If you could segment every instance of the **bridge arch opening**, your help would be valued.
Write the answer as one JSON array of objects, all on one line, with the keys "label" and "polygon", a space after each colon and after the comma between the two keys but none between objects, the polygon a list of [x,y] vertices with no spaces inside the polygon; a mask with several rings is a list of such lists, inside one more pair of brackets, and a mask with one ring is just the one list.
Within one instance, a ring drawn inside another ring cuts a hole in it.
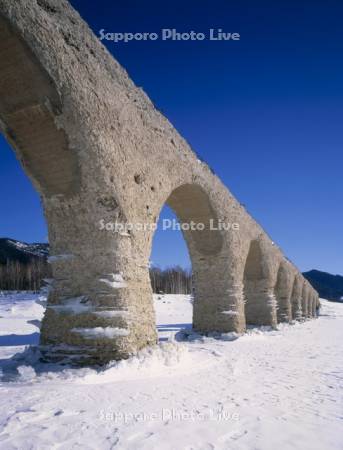
[{"label": "bridge arch opening", "polygon": [[[61,202],[72,197],[80,191],[80,177],[79,162],[75,149],[71,148],[66,133],[62,127],[62,104],[56,85],[38,57],[31,46],[23,38],[20,31],[8,22],[6,18],[0,14],[0,133],[6,140],[7,144],[1,143],[2,148],[9,145],[14,152],[24,172],[41,198],[41,206],[50,232],[55,230],[51,212],[56,212],[57,208],[53,202],[47,207],[49,200],[53,197],[58,196]],[[25,280],[22,276],[23,287],[39,289],[39,284],[36,278],[30,281],[34,275],[28,266],[29,275],[25,272]],[[12,235],[14,228],[12,226],[10,238],[25,240],[19,236]],[[26,223],[31,220],[31,211],[22,223]],[[44,271],[50,272],[50,266],[46,266],[44,260]],[[41,268],[38,267],[40,279],[44,278]],[[39,240],[44,243],[46,236],[45,232]],[[15,226],[16,233],[20,233],[20,226]],[[60,240],[64,243],[66,239],[65,233]],[[39,216],[39,208],[35,207],[35,211]],[[38,240],[27,237],[26,241]],[[20,186],[16,186],[17,192]],[[40,222],[45,220],[41,217]],[[41,224],[43,230],[45,225]]]},{"label": "bridge arch opening", "polygon": [[[191,295],[191,301],[193,305],[193,320],[190,316],[188,327],[203,328],[204,316],[215,295],[217,290],[216,281],[211,275],[218,277],[215,273],[219,263],[217,258],[223,247],[223,238],[218,226],[218,219],[208,195],[202,187],[196,184],[183,184],[172,191],[166,200],[162,211],[168,210],[172,213],[168,216],[169,223],[159,221],[159,228],[153,239],[154,246],[157,233],[161,234],[174,233],[173,242],[175,242],[175,235],[179,234],[183,236],[184,247],[180,246],[180,253],[184,255],[186,251],[189,256],[189,263],[188,267],[179,268],[175,267],[168,275],[178,278],[180,293]],[[162,229],[166,223],[169,229]],[[175,324],[181,320],[175,319]],[[180,238],[177,243],[180,245]],[[166,278],[169,273],[165,273]]]},{"label": "bridge arch opening", "polygon": [[[46,241],[47,230],[41,203],[36,191],[17,160],[12,150],[0,133],[0,155],[1,163],[0,168],[1,190],[0,198],[2,210],[0,224],[0,291],[4,291],[0,296],[2,302],[7,302],[13,305],[31,300],[33,293],[38,293],[42,286],[42,279],[51,279],[51,268],[47,261],[48,248]],[[19,346],[39,344],[40,334],[37,328],[32,326],[32,331],[28,334],[24,334],[20,336],[15,336],[15,329],[3,334],[1,346],[11,346],[15,344]],[[23,323],[23,327],[25,321],[19,318],[18,323]],[[24,347],[21,347],[18,352],[24,351]]]},{"label": "bridge arch opening", "polygon": [[192,300],[192,276],[191,263],[187,245],[182,234],[181,230],[171,227],[177,223],[178,219],[174,212],[166,204],[161,211],[156,230],[153,237],[152,250],[150,260],[150,266],[149,270],[151,285],[153,293],[153,299],[156,318],[156,325],[159,341],[164,341],[169,339],[171,335],[175,335],[183,329],[191,329],[193,309]]},{"label": "bridge arch opening", "polygon": [[243,293],[244,297],[246,321],[247,325],[267,325],[276,326],[276,302],[273,287],[271,284],[270,276],[267,272],[267,263],[261,247],[261,243],[257,240],[251,240],[249,250],[246,259],[243,278]]},{"label": "bridge arch opening", "polygon": [[222,235],[218,229],[218,219],[215,213],[208,195],[201,186],[194,184],[184,184],[173,191],[165,202],[175,213],[179,219],[182,227],[183,234],[188,245],[192,262],[196,254],[199,256],[213,256],[219,253],[223,244],[223,239]]},{"label": "bridge arch opening", "polygon": [[259,293],[261,281],[264,277],[262,262],[262,253],[260,243],[256,240],[251,242],[246,260],[243,279],[244,283],[244,290],[243,288],[245,306],[246,324],[255,324],[256,320],[256,313],[260,300]]}]

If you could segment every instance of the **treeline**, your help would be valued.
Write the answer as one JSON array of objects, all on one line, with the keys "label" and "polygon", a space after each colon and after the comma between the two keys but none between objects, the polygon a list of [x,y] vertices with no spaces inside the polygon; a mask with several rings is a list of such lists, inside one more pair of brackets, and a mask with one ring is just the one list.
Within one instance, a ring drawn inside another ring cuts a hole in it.
[{"label": "treeline", "polygon": [[152,267],[150,270],[150,277],[151,281],[152,289],[154,293],[176,294],[188,294],[192,293],[192,275],[191,271],[182,268],[178,266],[173,267],[162,270],[156,267]]},{"label": "treeline", "polygon": [[7,260],[6,264],[0,264],[0,290],[15,290],[19,291],[22,290],[39,291],[41,287],[43,278],[51,278],[51,270],[49,265],[44,258],[36,258],[27,263],[22,263],[18,261],[11,261]]},{"label": "treeline", "polygon": [[[13,290],[18,291],[22,290],[39,291],[42,285],[43,278],[51,278],[51,267],[44,258],[35,258],[28,263],[24,263],[17,261],[11,261],[7,260],[6,264],[0,264],[0,290]],[[178,294],[188,294],[192,293],[192,275],[191,270],[187,270],[177,266],[162,270],[162,269],[155,267],[150,268],[150,276],[153,293]]]}]

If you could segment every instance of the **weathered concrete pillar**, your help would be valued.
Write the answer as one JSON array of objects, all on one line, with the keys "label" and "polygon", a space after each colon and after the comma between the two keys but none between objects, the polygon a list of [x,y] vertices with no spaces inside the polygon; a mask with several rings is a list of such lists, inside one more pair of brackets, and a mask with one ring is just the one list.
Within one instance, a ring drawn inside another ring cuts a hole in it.
[{"label": "weathered concrete pillar", "polygon": [[[194,299],[193,308],[193,326],[195,330],[202,332],[230,332],[232,331],[240,333],[245,331],[245,321],[242,284],[228,272],[228,265],[225,260],[220,260],[223,266],[218,267],[220,263],[213,261],[213,265],[208,269],[193,262]],[[212,279],[209,285],[209,279]]]},{"label": "weathered concrete pillar", "polygon": [[302,295],[303,283],[302,278],[300,274],[296,275],[294,279],[291,297],[292,313],[292,319],[295,320],[301,320],[302,316]]},{"label": "weathered concrete pillar", "polygon": [[311,309],[310,300],[311,292],[311,288],[307,281],[305,281],[302,293],[302,312],[303,318],[310,318],[311,316]]},{"label": "weathered concrete pillar", "polygon": [[313,295],[311,290],[308,297],[308,311],[307,316],[308,318],[312,318],[313,316]]},{"label": "weathered concrete pillar", "polygon": [[302,293],[302,298],[301,296],[302,304],[302,315],[303,319],[307,317],[308,305],[308,288],[306,283],[303,284]]},{"label": "weathered concrete pillar", "polygon": [[316,311],[315,313],[316,305],[315,292],[311,285],[311,288],[309,298],[309,307],[308,316],[309,318],[313,318],[316,317]]},{"label": "weathered concrete pillar", "polygon": [[317,317],[317,301],[316,294],[314,291],[312,294],[312,317],[315,318]]},{"label": "weathered concrete pillar", "polygon": [[274,291],[275,279],[271,264],[268,258],[264,244],[257,240],[251,242],[245,265],[244,274],[244,292],[246,320],[247,324],[262,325],[269,325],[275,328],[277,323],[276,302]]},{"label": "weathered concrete pillar", "polygon": [[294,276],[292,271],[290,267],[286,262],[281,262],[277,275],[277,279],[275,287],[275,295],[277,303],[277,322],[288,322],[292,319],[291,300],[292,288],[292,284]]},{"label": "weathered concrete pillar", "polygon": [[320,303],[319,296],[316,292],[315,295],[315,317],[318,317],[320,307]]},{"label": "weathered concrete pillar", "polygon": [[313,294],[312,310],[312,317],[315,318],[316,318],[316,300],[315,291]]},{"label": "weathered concrete pillar", "polygon": [[125,358],[145,346],[156,342],[155,317],[151,300],[152,294],[146,263],[140,246],[141,238],[119,233],[114,233],[102,228],[102,223],[118,220],[121,213],[113,198],[99,196],[96,200],[89,196],[82,201],[77,202],[54,199],[47,201],[46,208],[52,245],[50,261],[53,271],[53,280],[49,297],[47,311],[43,321],[41,333],[41,348],[45,358],[49,360],[71,361],[78,364],[103,364],[112,359]]}]

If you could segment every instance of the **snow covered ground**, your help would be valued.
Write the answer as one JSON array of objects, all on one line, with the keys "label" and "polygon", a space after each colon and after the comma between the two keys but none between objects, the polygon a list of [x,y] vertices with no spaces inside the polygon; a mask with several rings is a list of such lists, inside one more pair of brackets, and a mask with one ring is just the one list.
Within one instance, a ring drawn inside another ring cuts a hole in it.
[{"label": "snow covered ground", "polygon": [[[0,387],[0,450],[21,449],[71,449],[198,450],[202,449],[249,450],[301,449],[318,450],[343,449],[342,371],[343,365],[343,305],[322,300],[321,318],[300,324],[280,326],[276,331],[253,329],[239,338],[233,334],[205,338],[192,333],[190,329],[192,306],[188,296],[155,296],[160,345],[143,351],[129,360],[111,364],[101,371],[90,369],[69,369],[38,363],[39,354],[33,349],[25,350],[25,345],[38,343],[39,323],[45,308],[35,302],[39,296],[31,294],[0,295],[0,365],[2,372]],[[25,352],[13,358],[17,352]]]}]

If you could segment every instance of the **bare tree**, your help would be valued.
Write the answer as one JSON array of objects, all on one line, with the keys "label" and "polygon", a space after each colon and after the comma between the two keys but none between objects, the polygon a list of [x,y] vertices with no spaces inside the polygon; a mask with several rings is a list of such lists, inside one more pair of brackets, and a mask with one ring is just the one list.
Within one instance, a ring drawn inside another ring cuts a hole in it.
[{"label": "bare tree", "polygon": [[5,264],[0,264],[0,290],[30,290],[37,291],[40,289],[43,279],[51,277],[51,269],[47,262],[44,258],[34,258],[27,264],[16,261],[7,260]]},{"label": "bare tree", "polygon": [[190,294],[192,291],[192,275],[190,270],[184,269],[179,266],[175,266],[162,270],[158,267],[154,267],[150,269],[150,276],[153,292],[157,293],[180,294]]}]

